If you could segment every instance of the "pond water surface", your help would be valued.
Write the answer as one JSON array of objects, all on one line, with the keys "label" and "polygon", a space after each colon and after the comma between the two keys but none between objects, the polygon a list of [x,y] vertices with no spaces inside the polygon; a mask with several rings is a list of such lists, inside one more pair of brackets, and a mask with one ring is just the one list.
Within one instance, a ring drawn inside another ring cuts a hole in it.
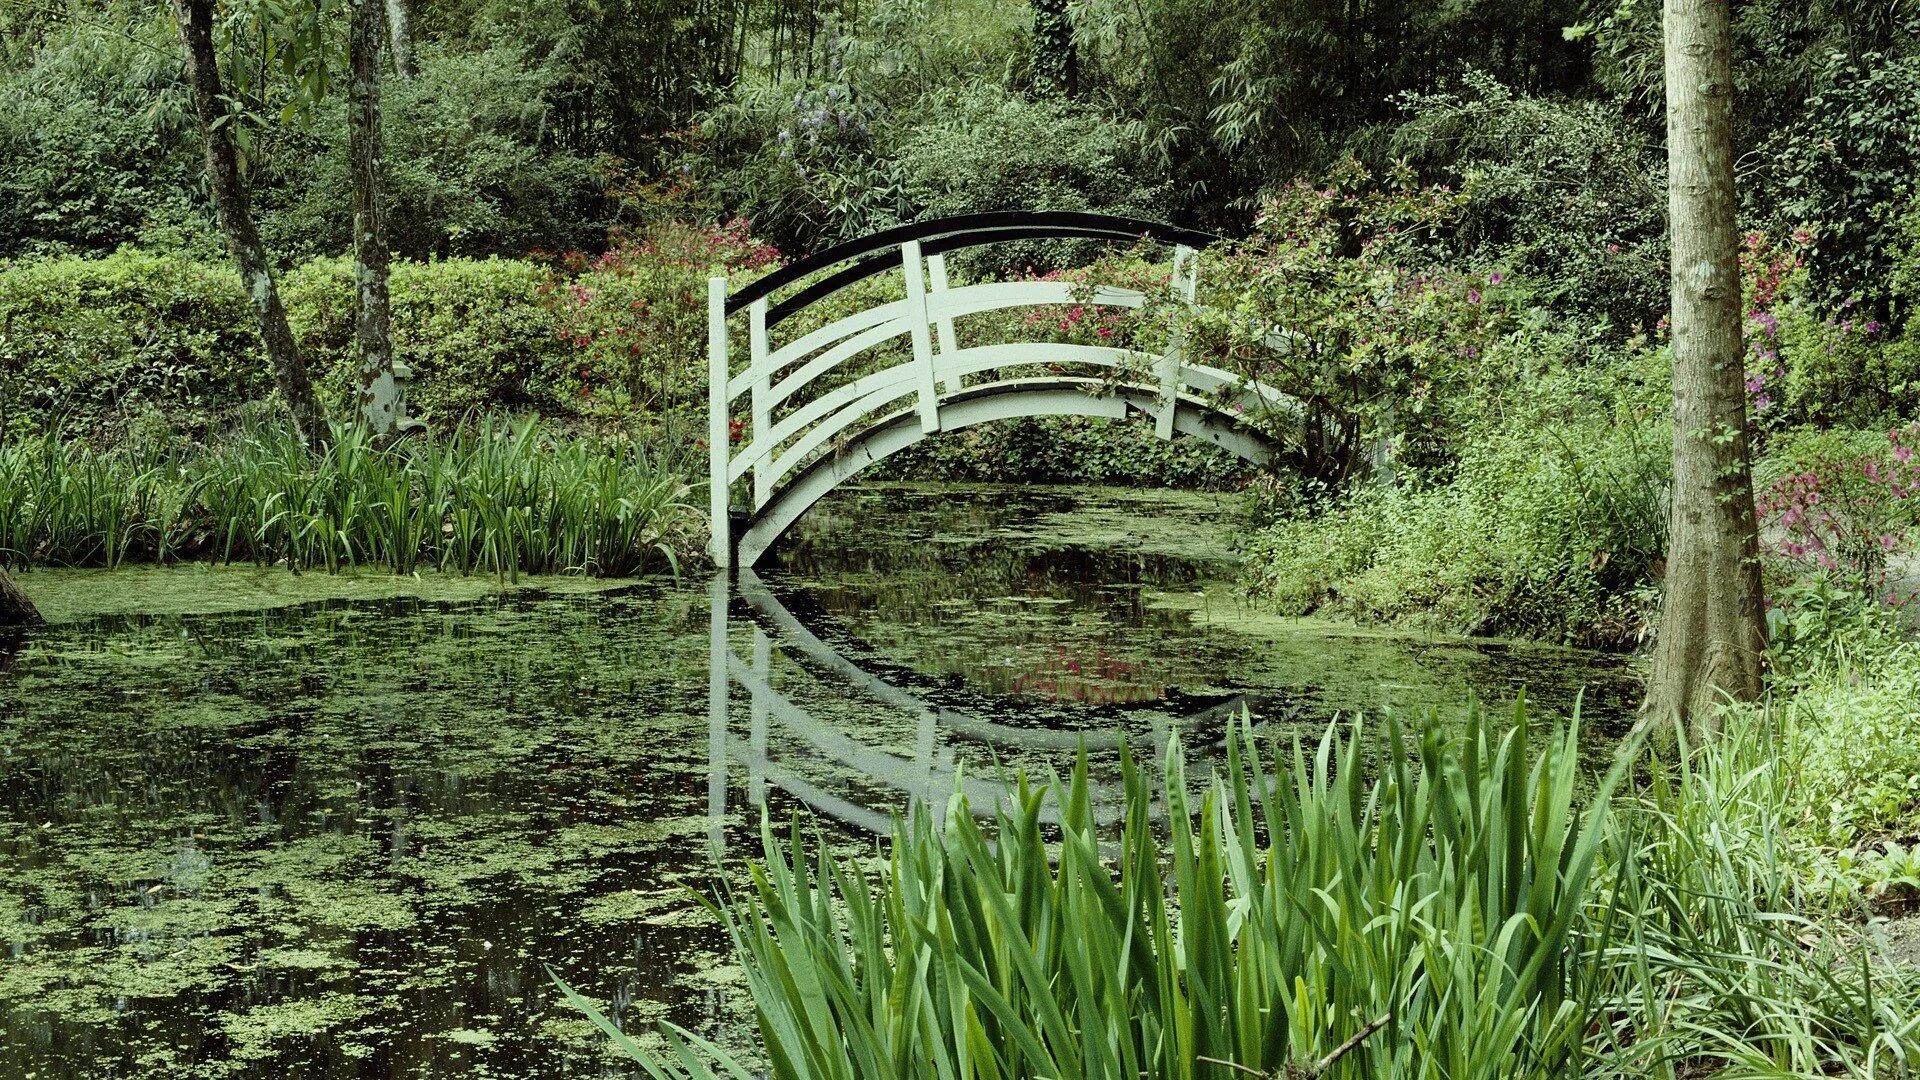
[{"label": "pond water surface", "polygon": [[839,844],[864,847],[911,798],[944,804],[956,782],[985,803],[1010,766],[1062,764],[1085,739],[1099,766],[1111,763],[1117,738],[1206,757],[1243,709],[1263,726],[1312,738],[1336,712],[1509,702],[1522,687],[1541,714],[1564,714],[1583,693],[1588,721],[1603,732],[1623,717],[1636,687],[1619,658],[1508,643],[1400,635],[1265,614],[1239,598],[1229,537],[1231,496],[1050,488],[968,489],[889,485],[842,490],[810,515],[770,568],[735,582],[423,582],[199,569],[28,574],[24,581],[57,623],[0,657],[0,899],[0,1077],[530,1077],[632,1074],[550,988],[548,964],[631,1026],[662,1014],[723,1040],[745,1037],[741,975],[687,889],[709,892],[756,840],[762,815],[811,809]]}]

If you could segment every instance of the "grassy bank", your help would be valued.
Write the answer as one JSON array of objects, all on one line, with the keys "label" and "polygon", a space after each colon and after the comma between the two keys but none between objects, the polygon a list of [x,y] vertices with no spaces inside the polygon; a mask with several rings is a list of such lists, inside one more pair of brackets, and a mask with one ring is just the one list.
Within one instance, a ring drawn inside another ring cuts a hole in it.
[{"label": "grassy bank", "polygon": [[403,574],[425,569],[484,574],[561,573],[620,576],[673,567],[699,544],[698,523],[682,476],[631,440],[563,435],[528,421],[485,420],[438,435],[382,448],[355,429],[340,427],[325,455],[312,457],[279,426],[251,425],[203,444],[145,442],[104,449],[51,436],[0,445],[0,559],[12,566],[114,566],[202,559],[331,571],[364,566]]},{"label": "grassy bank", "polygon": [[[776,1077],[1346,1077],[1906,1076],[1920,1055],[1920,969],[1895,954],[1850,900],[1812,890],[1794,867],[1794,779],[1773,766],[1773,732],[1764,718],[1745,718],[1685,767],[1652,766],[1644,784],[1615,792],[1630,756],[1595,798],[1581,805],[1572,734],[1534,745],[1523,713],[1503,736],[1474,721],[1462,737],[1329,732],[1316,752],[1278,750],[1269,769],[1253,739],[1234,742],[1225,770],[1194,786],[1176,752],[1154,785],[1150,763],[1133,763],[1119,835],[1098,826],[1084,771],[1039,784],[985,828],[965,811],[903,823],[882,862],[838,861],[803,837],[767,831],[751,885],[720,905],[754,997],[759,1043]],[[665,1054],[614,1034],[656,1076],[746,1076],[717,1047],[669,1030]]]}]

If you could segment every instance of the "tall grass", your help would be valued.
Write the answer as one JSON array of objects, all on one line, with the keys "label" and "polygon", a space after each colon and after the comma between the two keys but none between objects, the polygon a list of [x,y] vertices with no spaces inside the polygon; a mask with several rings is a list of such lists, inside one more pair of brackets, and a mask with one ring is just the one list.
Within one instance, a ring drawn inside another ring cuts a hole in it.
[{"label": "tall grass", "polygon": [[[1098,1078],[1435,1078],[1909,1075],[1920,1038],[1911,1014],[1920,996],[1811,917],[1793,917],[1783,875],[1771,874],[1766,795],[1728,750],[1619,802],[1611,796],[1624,765],[1582,803],[1573,732],[1534,747],[1523,712],[1505,735],[1472,718],[1463,736],[1334,733],[1269,774],[1248,737],[1233,741],[1225,768],[1192,793],[1178,752],[1166,760],[1157,789],[1137,764],[1126,767],[1124,824],[1117,839],[1097,830],[1084,761],[1065,779],[1027,787],[985,827],[957,803],[940,823],[918,814],[899,826],[883,869],[834,858],[795,829],[784,837],[763,826],[764,860],[749,867],[749,883],[715,904],[747,971],[763,1055],[779,1080]],[[657,1078],[751,1075],[719,1046],[668,1025],[665,1052],[645,1050],[562,982],[563,990]],[[1052,801],[1061,813],[1058,831],[1041,827],[1041,806]]]},{"label": "tall grass", "polygon": [[0,446],[0,563],[105,566],[202,558],[328,570],[370,566],[406,574],[422,568],[493,574],[572,572],[617,576],[673,564],[692,545],[696,519],[684,480],[623,439],[557,436],[530,421],[514,424],[487,419],[435,439],[379,445],[358,428],[337,427],[327,453],[315,459],[280,426],[253,425],[201,449],[134,447],[107,450],[47,437]]}]

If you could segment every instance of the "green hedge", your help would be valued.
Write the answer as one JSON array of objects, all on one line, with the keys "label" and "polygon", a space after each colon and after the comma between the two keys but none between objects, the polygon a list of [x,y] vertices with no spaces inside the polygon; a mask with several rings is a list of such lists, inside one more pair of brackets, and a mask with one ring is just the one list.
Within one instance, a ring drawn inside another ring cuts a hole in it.
[{"label": "green hedge", "polygon": [[[484,408],[526,409],[552,416],[571,412],[569,367],[577,351],[560,339],[556,316],[540,290],[552,277],[547,268],[522,260],[490,258],[395,264],[391,279],[395,355],[414,369],[409,401],[414,412],[449,416]],[[346,257],[310,261],[285,276],[283,286],[289,317],[319,376],[330,407],[346,401],[350,389],[354,307],[352,260]]]},{"label": "green hedge", "polygon": [[262,395],[269,387],[253,318],[236,273],[185,259],[126,252],[104,259],[64,258],[0,266],[0,433],[17,434],[59,425],[78,429],[99,428],[153,409],[200,422],[238,402]]},{"label": "green hedge", "polygon": [[[272,389],[252,313],[233,270],[180,257],[126,250],[104,258],[69,257],[0,265],[0,433],[18,434],[49,429],[113,436],[142,417],[156,414],[177,429],[205,428],[243,402],[266,395]],[[445,416],[483,407],[524,408],[550,415],[569,413],[577,382],[568,376],[578,351],[559,338],[555,315],[540,289],[550,272],[531,261],[453,259],[396,265],[392,282],[397,356],[415,369],[414,411]],[[348,259],[311,261],[282,276],[282,291],[292,325],[332,409],[345,407],[352,339],[352,276]]]}]

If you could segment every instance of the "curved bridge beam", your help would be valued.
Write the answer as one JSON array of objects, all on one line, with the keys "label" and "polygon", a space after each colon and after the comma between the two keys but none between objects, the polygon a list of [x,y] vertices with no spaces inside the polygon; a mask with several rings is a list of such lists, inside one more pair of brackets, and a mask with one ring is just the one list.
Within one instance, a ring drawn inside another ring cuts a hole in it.
[{"label": "curved bridge beam", "polygon": [[[752,567],[803,513],[836,487],[885,458],[932,435],[999,420],[1035,416],[1075,416],[1117,418],[1140,414],[1159,420],[1166,409],[1159,390],[1128,385],[1114,386],[1091,378],[1042,378],[1009,380],[971,386],[939,400],[940,431],[927,432],[916,409],[907,408],[879,418],[852,441],[798,471],[751,520],[737,539],[737,566]],[[1268,464],[1274,452],[1265,439],[1209,402],[1186,394],[1174,399],[1172,425],[1179,433],[1201,437],[1253,463]]]}]

